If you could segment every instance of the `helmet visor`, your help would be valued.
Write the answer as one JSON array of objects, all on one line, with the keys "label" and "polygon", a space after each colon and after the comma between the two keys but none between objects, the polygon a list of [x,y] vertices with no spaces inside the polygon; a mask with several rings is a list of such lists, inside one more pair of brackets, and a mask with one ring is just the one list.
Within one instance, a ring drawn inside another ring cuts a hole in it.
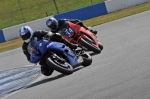
[{"label": "helmet visor", "polygon": [[46,21],[46,25],[52,30],[55,31],[57,29],[58,25],[58,24],[57,20],[52,18],[53,19],[50,19]]},{"label": "helmet visor", "polygon": [[24,41],[30,38],[31,34],[32,33],[27,33],[23,35],[21,35],[21,37]]}]

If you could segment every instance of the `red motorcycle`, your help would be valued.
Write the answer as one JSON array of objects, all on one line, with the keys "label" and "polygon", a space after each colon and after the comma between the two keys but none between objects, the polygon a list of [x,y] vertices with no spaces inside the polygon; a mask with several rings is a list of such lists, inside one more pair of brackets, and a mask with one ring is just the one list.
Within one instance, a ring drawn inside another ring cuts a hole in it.
[{"label": "red motorcycle", "polygon": [[64,39],[65,39],[72,43],[75,43],[82,47],[85,51],[92,51],[98,54],[100,53],[103,48],[103,46],[99,41],[97,37],[92,32],[88,30],[83,27],[81,27],[81,26],[68,21],[60,28],[59,34],[60,32]]}]

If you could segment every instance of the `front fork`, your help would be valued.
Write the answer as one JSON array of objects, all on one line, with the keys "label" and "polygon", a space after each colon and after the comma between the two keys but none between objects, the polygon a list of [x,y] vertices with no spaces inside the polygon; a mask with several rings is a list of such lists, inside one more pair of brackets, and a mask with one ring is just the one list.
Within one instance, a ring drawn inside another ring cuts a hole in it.
[{"label": "front fork", "polygon": [[53,59],[55,59],[61,63],[64,64],[65,63],[65,59],[64,59],[60,57],[52,51],[49,51],[50,55]]}]

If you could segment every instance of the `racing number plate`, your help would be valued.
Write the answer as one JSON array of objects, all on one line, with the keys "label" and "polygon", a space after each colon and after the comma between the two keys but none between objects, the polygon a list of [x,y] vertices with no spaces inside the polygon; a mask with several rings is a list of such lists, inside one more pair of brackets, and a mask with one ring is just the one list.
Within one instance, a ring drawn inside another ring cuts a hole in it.
[{"label": "racing number plate", "polygon": [[78,60],[78,64],[79,63],[83,62],[83,58],[81,56]]},{"label": "racing number plate", "polygon": [[65,36],[69,38],[73,35],[74,32],[72,28],[69,28],[65,30]]}]

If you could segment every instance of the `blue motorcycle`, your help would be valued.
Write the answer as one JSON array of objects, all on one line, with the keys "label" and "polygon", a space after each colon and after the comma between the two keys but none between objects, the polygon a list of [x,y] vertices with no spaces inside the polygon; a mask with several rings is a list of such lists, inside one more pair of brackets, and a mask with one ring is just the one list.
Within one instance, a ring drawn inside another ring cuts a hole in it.
[{"label": "blue motorcycle", "polygon": [[[91,65],[92,61],[92,60],[91,56],[87,53],[80,47],[74,50],[72,50],[67,46],[64,43],[56,42],[46,39],[41,39],[43,40],[37,41],[34,37],[29,44],[28,46],[28,50],[30,54],[31,55],[30,60],[32,63],[39,63],[41,65],[47,66],[45,73],[48,69],[52,69],[57,71],[63,74],[64,74],[68,75],[73,73],[75,68],[82,65],[83,66],[87,66]],[[47,71],[46,77],[47,76],[50,75]]]}]

